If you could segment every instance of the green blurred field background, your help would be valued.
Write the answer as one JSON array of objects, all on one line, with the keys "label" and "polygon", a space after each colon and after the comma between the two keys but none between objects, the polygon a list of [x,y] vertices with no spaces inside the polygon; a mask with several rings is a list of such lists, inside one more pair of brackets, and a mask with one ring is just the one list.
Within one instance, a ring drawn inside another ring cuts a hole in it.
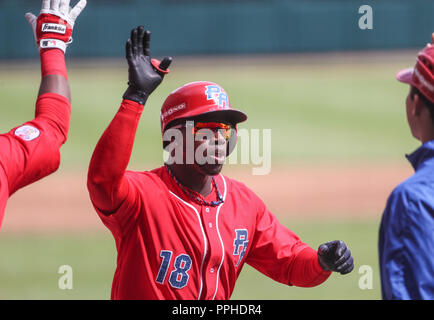
[{"label": "green blurred field background", "polygon": [[[199,80],[210,80],[221,84],[229,94],[232,105],[248,113],[249,119],[242,128],[272,128],[272,165],[323,164],[354,164],[405,163],[403,154],[417,148],[417,143],[410,136],[405,117],[405,98],[408,88],[393,78],[399,69],[413,65],[415,52],[405,52],[391,56],[383,53],[270,56],[245,56],[206,58],[175,58],[171,73],[148,102],[139,127],[130,168],[148,169],[161,164],[162,157],[159,124],[159,109],[165,97],[174,89],[187,82]],[[12,233],[5,229],[0,231],[0,299],[108,299],[116,260],[114,242],[109,232],[88,232],[37,234]],[[282,222],[299,234],[303,240],[316,247],[322,242],[337,239],[344,239],[352,249],[356,263],[354,272],[346,277],[334,274],[329,281],[316,288],[306,289],[288,287],[275,283],[246,265],[234,290],[233,299],[380,299],[380,292],[376,246],[379,219],[346,219],[339,221],[325,217],[320,221],[283,219]],[[63,159],[60,170],[76,172],[86,170],[95,144],[119,106],[126,83],[126,63],[121,60],[68,61],[69,75],[73,98],[71,126],[68,141],[62,150]],[[33,108],[40,78],[37,60],[27,62],[0,64],[0,104],[3,110],[0,120],[1,133],[33,117]],[[57,285],[59,265],[70,264],[74,271],[74,290],[60,290]],[[371,265],[374,272],[373,290],[361,290],[358,286],[359,277],[358,268],[362,265]]]}]

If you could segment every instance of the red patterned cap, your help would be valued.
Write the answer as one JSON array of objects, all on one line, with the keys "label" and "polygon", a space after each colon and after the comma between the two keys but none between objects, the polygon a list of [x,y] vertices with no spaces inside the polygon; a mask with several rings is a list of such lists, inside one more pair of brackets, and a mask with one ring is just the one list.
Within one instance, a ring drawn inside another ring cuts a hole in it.
[{"label": "red patterned cap", "polygon": [[415,87],[430,101],[434,103],[434,46],[428,46],[419,52],[416,64],[414,68],[404,69],[397,73],[396,78],[400,81],[411,85]]}]

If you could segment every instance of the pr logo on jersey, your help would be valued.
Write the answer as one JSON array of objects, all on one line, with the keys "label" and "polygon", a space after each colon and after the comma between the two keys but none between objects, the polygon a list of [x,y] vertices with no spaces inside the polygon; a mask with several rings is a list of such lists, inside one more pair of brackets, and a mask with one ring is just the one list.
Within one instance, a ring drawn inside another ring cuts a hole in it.
[{"label": "pr logo on jersey", "polygon": [[208,85],[204,87],[206,88],[205,93],[207,97],[207,100],[213,100],[217,104],[219,108],[224,109],[230,108],[229,107],[229,100],[227,95],[221,87],[217,85]]},{"label": "pr logo on jersey", "polygon": [[36,128],[32,126],[28,125],[25,125],[20,127],[15,130],[14,134],[20,138],[25,141],[31,141],[35,139],[40,136],[40,131]]},{"label": "pr logo on jersey", "polygon": [[234,240],[234,250],[233,255],[235,256],[239,256],[238,262],[237,262],[236,266],[238,266],[243,258],[246,252],[249,241],[248,238],[248,233],[247,229],[237,229],[235,230],[236,236]]}]

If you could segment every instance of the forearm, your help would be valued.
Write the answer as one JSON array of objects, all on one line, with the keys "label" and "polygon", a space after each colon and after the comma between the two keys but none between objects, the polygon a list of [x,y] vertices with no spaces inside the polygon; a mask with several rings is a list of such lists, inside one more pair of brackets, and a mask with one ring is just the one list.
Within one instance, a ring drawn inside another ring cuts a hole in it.
[{"label": "forearm", "polygon": [[290,280],[290,284],[295,286],[302,287],[313,287],[318,285],[322,283],[330,276],[331,272],[323,270],[318,261],[318,256],[316,251],[309,247],[307,247],[299,252],[293,261],[291,267],[289,276]]},{"label": "forearm", "polygon": [[41,82],[39,90],[38,97],[45,93],[55,93],[60,95],[66,98],[70,101],[71,97],[70,89],[68,80],[64,54],[61,50],[57,49],[46,49],[41,51],[40,55],[41,63]]},{"label": "forearm", "polygon": [[67,71],[65,61],[64,52],[58,49],[46,49],[40,51],[41,67],[41,82],[39,90],[35,113],[36,120],[39,118],[44,118],[49,120],[49,124],[60,132],[59,139],[60,145],[66,141],[69,128],[71,111],[70,100],[70,90],[67,75]]},{"label": "forearm", "polygon": [[128,165],[133,147],[135,135],[142,111],[144,106],[129,100],[123,100],[121,106],[116,115],[101,137],[94,151],[90,164],[88,174],[88,188],[93,204],[102,211],[110,213],[117,209],[126,196],[128,190],[124,175]]}]

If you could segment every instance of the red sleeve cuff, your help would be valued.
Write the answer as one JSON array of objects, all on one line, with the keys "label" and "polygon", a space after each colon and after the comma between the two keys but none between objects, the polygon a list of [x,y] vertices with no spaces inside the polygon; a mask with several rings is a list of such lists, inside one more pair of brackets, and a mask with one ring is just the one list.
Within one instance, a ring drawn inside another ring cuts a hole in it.
[{"label": "red sleeve cuff", "polygon": [[137,102],[131,100],[125,99],[124,99],[120,105],[129,110],[139,112],[137,113],[142,113],[143,109],[144,109],[144,105],[141,104]]},{"label": "red sleeve cuff", "polygon": [[71,106],[69,99],[61,95],[54,93],[49,92],[43,94],[38,97],[36,104],[35,113],[35,117],[38,118],[40,117],[51,120],[49,122],[53,128],[57,128],[61,135],[59,138],[62,145],[67,139],[70,124]]}]

